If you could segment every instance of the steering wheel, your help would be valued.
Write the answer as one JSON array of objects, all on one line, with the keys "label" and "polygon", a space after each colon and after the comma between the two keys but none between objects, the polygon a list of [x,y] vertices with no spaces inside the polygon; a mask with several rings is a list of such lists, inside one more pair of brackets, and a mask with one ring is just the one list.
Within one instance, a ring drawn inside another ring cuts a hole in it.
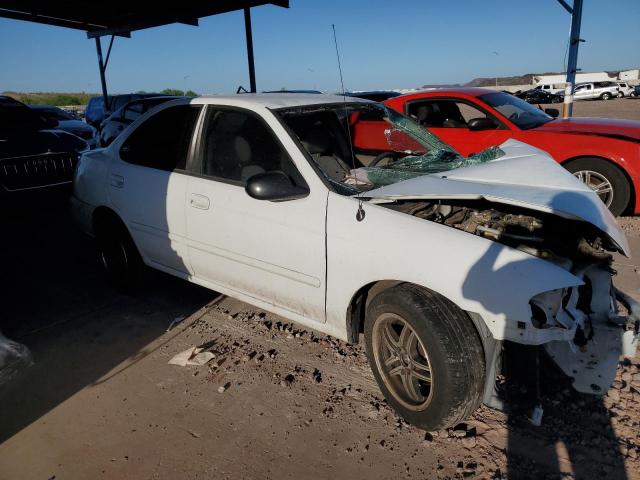
[{"label": "steering wheel", "polygon": [[389,159],[388,163],[392,163],[398,159],[399,157],[398,153],[391,151],[387,151],[389,152],[384,152],[378,155],[370,162],[368,166],[370,167],[374,167],[376,166],[384,160]]},{"label": "steering wheel", "polygon": [[518,112],[514,112],[507,118],[510,120],[517,120],[519,118],[519,114]]}]

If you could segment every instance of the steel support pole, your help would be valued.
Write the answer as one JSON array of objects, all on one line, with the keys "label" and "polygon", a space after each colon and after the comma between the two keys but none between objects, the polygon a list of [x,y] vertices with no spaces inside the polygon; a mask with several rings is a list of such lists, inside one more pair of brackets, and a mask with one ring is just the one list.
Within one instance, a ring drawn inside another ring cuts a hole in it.
[{"label": "steel support pole", "polygon": [[254,60],[253,43],[252,34],[251,17],[250,8],[246,7],[244,9],[244,17],[246,38],[248,63],[250,84],[250,92],[256,93],[257,89],[256,87],[255,70]]},{"label": "steel support pole", "polygon": [[106,117],[106,113],[108,110],[108,95],[105,74],[105,64],[104,66],[102,51],[100,37],[96,37],[95,40],[98,59],[100,76],[101,85],[104,104],[105,119]]},{"label": "steel support pole", "polygon": [[577,66],[579,43],[581,42],[580,35],[582,11],[583,0],[574,0],[571,12],[572,17],[570,37],[569,48],[568,62],[567,66],[565,95],[563,109],[563,117],[568,118],[572,116],[573,106],[573,97],[575,89],[575,82],[576,74],[578,70]]}]

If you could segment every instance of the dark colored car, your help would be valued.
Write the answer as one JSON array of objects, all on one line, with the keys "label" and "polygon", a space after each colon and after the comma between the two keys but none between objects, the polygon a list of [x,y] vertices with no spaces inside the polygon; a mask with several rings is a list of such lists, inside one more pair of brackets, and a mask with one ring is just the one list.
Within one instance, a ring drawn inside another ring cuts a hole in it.
[{"label": "dark colored car", "polygon": [[126,104],[132,101],[144,98],[161,96],[163,94],[155,93],[145,93],[143,94],[131,94],[109,95],[108,98],[108,106],[106,115],[105,116],[104,100],[102,96],[92,97],[88,103],[85,112],[85,121],[90,125],[97,129],[99,129],[101,123],[109,114],[118,110]]},{"label": "dark colored car", "polygon": [[296,89],[290,90],[282,89],[284,90],[266,91],[262,92],[265,93],[294,93],[313,94],[322,94],[322,92],[317,90],[312,90]]},{"label": "dark colored car", "polygon": [[57,190],[71,185],[73,171],[77,162],[79,152],[88,148],[87,142],[71,133],[56,129],[57,121],[49,117],[43,116],[26,105],[10,97],[0,96],[0,195],[16,194],[22,191],[34,191]]},{"label": "dark colored car", "polygon": [[85,140],[91,144],[93,144],[96,131],[94,128],[71,114],[58,107],[49,105],[31,105],[30,107],[42,116],[56,120],[58,123],[57,128],[73,134]]},{"label": "dark colored car", "polygon": [[400,93],[393,91],[365,91],[363,92],[348,92],[344,95],[351,97],[361,98],[378,102],[382,102],[391,98],[401,95]]},{"label": "dark colored car", "polygon": [[517,94],[516,96],[532,104],[538,104],[561,103],[564,101],[564,96],[558,94],[554,94],[544,90],[538,89],[532,89]]},{"label": "dark colored car", "polygon": [[106,118],[100,126],[99,142],[99,146],[104,147],[108,146],[123,130],[140,116],[155,106],[173,99],[182,98],[177,96],[156,96],[132,101],[126,104]]}]

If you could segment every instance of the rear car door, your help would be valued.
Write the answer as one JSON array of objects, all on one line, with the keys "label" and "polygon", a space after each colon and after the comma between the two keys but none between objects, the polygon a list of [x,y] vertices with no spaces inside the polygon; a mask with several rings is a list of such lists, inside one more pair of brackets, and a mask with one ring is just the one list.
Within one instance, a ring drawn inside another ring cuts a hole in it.
[{"label": "rear car door", "polygon": [[[511,136],[510,130],[496,118],[478,106],[459,99],[445,98],[428,98],[406,103],[405,113],[412,117],[431,132],[453,147],[465,157],[479,152],[491,146],[498,145],[502,143]],[[478,131],[471,131],[466,124],[473,118],[491,118],[497,126],[493,129]]]},{"label": "rear car door", "polygon": [[253,175],[270,171],[283,171],[298,187],[307,185],[273,128],[278,128],[281,134],[287,135],[279,124],[270,124],[253,111],[226,107],[208,106],[199,137],[195,166],[188,184],[186,203],[188,250],[194,275],[212,288],[241,293],[315,321],[324,322],[325,278],[326,271],[325,244],[325,225],[327,190],[311,189],[307,197],[279,202],[256,200],[245,192],[246,181]]},{"label": "rear car door", "polygon": [[146,263],[175,274],[185,274],[189,272],[188,262],[184,244],[185,231],[184,202],[189,176],[185,173],[194,130],[201,106],[184,104],[164,108],[139,124],[124,140],[113,145],[116,157],[109,172],[109,192],[112,206],[125,222]]}]

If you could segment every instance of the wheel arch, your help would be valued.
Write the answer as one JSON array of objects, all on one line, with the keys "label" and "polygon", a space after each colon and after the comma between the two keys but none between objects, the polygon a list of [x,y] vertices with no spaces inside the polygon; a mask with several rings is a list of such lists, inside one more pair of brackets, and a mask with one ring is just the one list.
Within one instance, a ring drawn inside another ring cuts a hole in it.
[{"label": "wheel arch", "polygon": [[634,211],[636,203],[636,187],[633,179],[625,167],[618,162],[602,155],[594,154],[582,154],[568,158],[560,162],[563,167],[565,167],[571,162],[583,159],[598,159],[607,162],[622,172],[630,187],[630,196],[628,204],[625,207],[624,214]]},{"label": "wheel arch", "polygon": [[[427,287],[415,283],[398,280],[385,279],[371,282],[359,288],[352,296],[347,309],[346,316],[346,327],[348,342],[354,344],[359,343],[359,335],[364,332],[364,324],[366,311],[369,304],[377,295],[388,289],[401,284],[415,285],[416,287],[436,293],[446,298],[447,297]],[[478,316],[461,309],[469,318],[480,337],[484,338],[491,335],[483,320]]]},{"label": "wheel arch", "polygon": [[118,226],[124,229],[126,232],[130,234],[125,223],[119,215],[112,209],[106,206],[100,206],[95,208],[92,216],[91,223],[93,231],[96,236],[103,232],[105,227],[110,223]]}]

